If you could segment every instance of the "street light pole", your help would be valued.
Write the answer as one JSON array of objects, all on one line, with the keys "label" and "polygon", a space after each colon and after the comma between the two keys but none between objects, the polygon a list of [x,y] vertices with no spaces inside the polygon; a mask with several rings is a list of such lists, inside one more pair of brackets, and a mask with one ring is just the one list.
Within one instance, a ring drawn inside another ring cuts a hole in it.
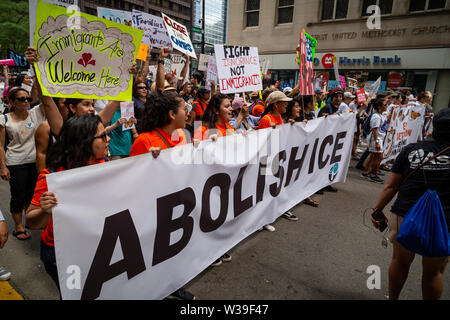
[{"label": "street light pole", "polygon": [[202,54],[205,54],[205,0],[202,0]]}]

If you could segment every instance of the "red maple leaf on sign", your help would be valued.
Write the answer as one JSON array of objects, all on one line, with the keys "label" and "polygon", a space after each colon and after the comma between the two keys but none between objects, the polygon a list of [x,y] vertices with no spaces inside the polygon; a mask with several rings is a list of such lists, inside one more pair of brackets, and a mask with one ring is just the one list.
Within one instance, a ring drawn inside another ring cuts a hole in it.
[{"label": "red maple leaf on sign", "polygon": [[96,61],[95,60],[91,60],[92,56],[92,54],[90,53],[83,53],[82,56],[82,58],[78,60],[78,64],[83,65],[85,67],[89,64],[95,66]]}]

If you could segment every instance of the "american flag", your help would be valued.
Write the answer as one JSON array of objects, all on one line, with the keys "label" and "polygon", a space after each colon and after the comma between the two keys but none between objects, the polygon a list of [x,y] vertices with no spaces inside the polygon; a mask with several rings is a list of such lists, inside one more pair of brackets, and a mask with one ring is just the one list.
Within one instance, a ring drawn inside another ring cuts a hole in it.
[{"label": "american flag", "polygon": [[300,75],[299,79],[300,83],[300,94],[305,95],[313,95],[314,93],[313,69],[312,48],[311,40],[307,37],[303,31],[300,34]]}]

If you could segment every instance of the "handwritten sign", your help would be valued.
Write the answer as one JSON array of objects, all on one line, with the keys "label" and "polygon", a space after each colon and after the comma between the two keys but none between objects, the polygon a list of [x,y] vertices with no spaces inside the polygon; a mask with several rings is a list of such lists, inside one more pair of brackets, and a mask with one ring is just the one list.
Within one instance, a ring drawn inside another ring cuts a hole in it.
[{"label": "handwritten sign", "polygon": [[262,90],[262,84],[260,66],[259,61],[258,48],[254,47],[234,46],[215,45],[215,49],[218,77],[218,82],[221,88],[221,92],[226,94],[231,93],[254,91]]},{"label": "handwritten sign", "polygon": [[300,94],[305,95],[314,95],[314,85],[313,80],[314,74],[313,70],[312,47],[310,38],[306,37],[305,33],[301,31],[300,36],[300,73],[299,77],[300,85]]},{"label": "handwritten sign", "polygon": [[118,10],[108,8],[98,7],[97,8],[97,16],[103,19],[109,20],[120,24],[132,27],[132,13],[128,11]]},{"label": "handwritten sign", "polygon": [[161,13],[163,19],[164,25],[169,35],[173,48],[194,58],[197,59],[193,46],[186,27],[178,22],[170,18],[163,13]]},{"label": "handwritten sign", "polygon": [[207,71],[207,67],[209,56],[204,54],[200,54],[199,59],[198,66],[198,70],[201,71]]},{"label": "handwritten sign", "polygon": [[151,47],[156,47],[160,48],[167,47],[172,49],[172,45],[169,36],[168,32],[164,26],[163,19],[159,17],[137,10],[133,9],[132,14],[132,27],[144,31],[144,36],[142,42]]},{"label": "handwritten sign", "polygon": [[360,89],[356,91],[357,101],[358,103],[362,103],[366,101],[366,96],[365,91],[364,89]]},{"label": "handwritten sign", "polygon": [[27,68],[28,67],[28,63],[25,56],[17,53],[10,49],[7,49],[7,55],[9,59],[13,59],[15,63],[15,66]]},{"label": "handwritten sign", "polygon": [[77,23],[72,25],[64,8],[39,1],[37,7],[35,43],[34,45],[40,58],[36,65],[36,73],[44,95],[58,97],[130,101],[132,97],[132,78],[129,71],[136,56],[143,33],[139,30],[83,13],[79,13],[78,19],[72,19]]},{"label": "handwritten sign", "polygon": [[209,56],[208,60],[207,71],[206,84],[208,88],[211,88],[211,81],[214,81],[216,84],[218,80],[217,66],[215,56]]},{"label": "handwritten sign", "polygon": [[[182,55],[176,54],[171,54],[170,57],[170,61],[171,69],[172,73],[176,75],[177,79],[181,76],[181,72],[186,63],[186,57]],[[184,78],[183,84],[188,81],[189,81],[189,66],[188,68],[185,79]]]},{"label": "handwritten sign", "polygon": [[125,118],[126,120],[124,124],[122,126],[122,131],[129,130],[135,128],[135,126],[131,118],[134,117],[134,102],[121,102],[120,105],[121,114],[121,118]]},{"label": "handwritten sign", "polygon": [[346,87],[346,81],[345,76],[341,75],[339,75],[339,79],[340,85],[342,89],[346,89],[347,85]]}]

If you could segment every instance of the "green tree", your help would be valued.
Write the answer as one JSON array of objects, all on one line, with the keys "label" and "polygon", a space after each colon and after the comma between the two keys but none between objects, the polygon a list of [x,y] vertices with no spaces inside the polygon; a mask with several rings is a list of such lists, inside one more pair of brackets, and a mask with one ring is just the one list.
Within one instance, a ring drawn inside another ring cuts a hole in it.
[{"label": "green tree", "polygon": [[0,0],[0,42],[1,46],[0,53],[0,58],[6,58],[7,50],[8,48],[18,53],[23,54],[28,46],[29,44],[29,16],[28,1]]}]

